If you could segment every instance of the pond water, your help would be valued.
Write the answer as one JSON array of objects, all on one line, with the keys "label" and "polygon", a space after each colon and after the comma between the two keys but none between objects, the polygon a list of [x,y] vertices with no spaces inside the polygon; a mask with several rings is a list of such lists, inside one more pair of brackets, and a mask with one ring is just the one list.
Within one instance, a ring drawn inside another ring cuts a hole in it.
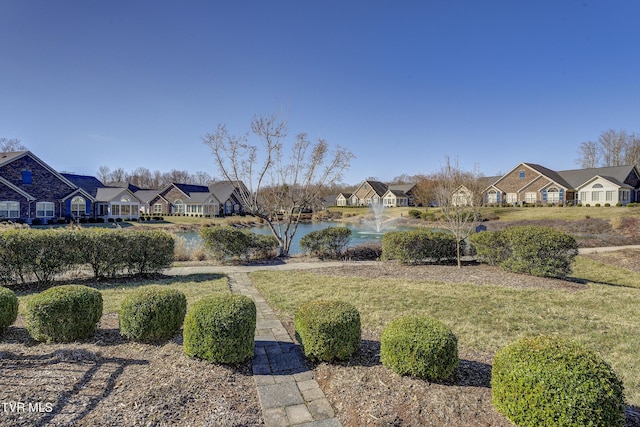
[{"label": "pond water", "polygon": [[[372,242],[380,241],[385,232],[401,230],[409,230],[409,228],[390,226],[386,226],[382,231],[378,232],[368,224],[357,225],[351,224],[345,224],[330,222],[315,222],[313,223],[300,223],[291,245],[290,254],[296,254],[300,253],[300,248],[299,243],[302,237],[308,233],[330,227],[345,227],[351,229],[352,233],[349,246],[356,246]],[[180,236],[185,237],[189,243],[200,243],[201,239],[198,232],[189,232],[187,233],[176,233]],[[271,234],[270,228],[264,226],[248,228],[251,232],[262,234]]]}]

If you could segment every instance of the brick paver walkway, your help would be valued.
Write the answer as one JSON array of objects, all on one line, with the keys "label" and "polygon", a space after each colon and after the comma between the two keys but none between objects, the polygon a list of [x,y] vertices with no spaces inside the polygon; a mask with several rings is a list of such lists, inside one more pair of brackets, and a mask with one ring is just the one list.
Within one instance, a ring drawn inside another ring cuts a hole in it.
[{"label": "brick paver walkway", "polygon": [[255,339],[255,356],[253,360],[253,373],[266,427],[302,426],[307,427],[337,427],[342,425],[334,415],[334,411],[314,378],[312,372],[307,367],[300,350],[270,307],[252,284],[246,272],[229,273],[229,281],[232,292],[246,295],[254,300],[257,310],[257,319]]}]

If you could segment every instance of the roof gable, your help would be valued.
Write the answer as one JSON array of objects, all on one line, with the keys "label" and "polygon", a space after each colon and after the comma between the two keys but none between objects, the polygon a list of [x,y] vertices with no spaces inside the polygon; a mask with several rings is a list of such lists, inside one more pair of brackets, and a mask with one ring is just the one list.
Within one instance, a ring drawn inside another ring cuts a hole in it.
[{"label": "roof gable", "polygon": [[0,168],[1,168],[15,161],[24,157],[29,157],[57,179],[64,183],[66,185],[74,189],[78,186],[75,185],[62,175],[46,163],[29,151],[19,151],[17,152],[12,152],[0,153]]}]

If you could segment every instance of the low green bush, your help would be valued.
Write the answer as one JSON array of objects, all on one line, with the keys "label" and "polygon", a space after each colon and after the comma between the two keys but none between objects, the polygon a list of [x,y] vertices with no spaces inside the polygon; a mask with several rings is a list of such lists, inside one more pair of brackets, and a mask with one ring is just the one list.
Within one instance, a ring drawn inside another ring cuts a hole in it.
[{"label": "low green bush", "polygon": [[8,327],[16,321],[18,312],[19,302],[14,292],[4,287],[0,287],[0,335],[4,334]]},{"label": "low green bush", "polygon": [[361,327],[360,314],[354,306],[346,302],[319,300],[303,304],[297,309],[294,315],[294,327],[296,336],[302,347],[305,356],[311,359],[324,361],[341,360],[347,359],[359,349],[361,341]]},{"label": "low green bush", "polygon": [[300,247],[303,252],[316,256],[322,259],[338,259],[343,255],[349,243],[352,232],[351,229],[344,227],[328,227],[323,229],[311,232],[302,237],[300,241]]},{"label": "low green bush", "polygon": [[184,343],[183,348],[187,356],[196,357],[216,363],[233,364],[242,362],[254,356],[254,342],[256,322],[256,306],[248,296],[232,294],[223,294],[199,300],[187,313],[184,323],[183,332]]},{"label": "low green bush", "polygon": [[409,375],[421,378],[435,380],[443,380],[449,378],[458,366],[459,362],[457,347],[457,338],[448,326],[436,319],[425,316],[418,316],[410,315],[398,318],[391,322],[382,333],[380,353],[382,364],[400,375]]},{"label": "low green bush", "polygon": [[415,230],[407,231],[397,231],[385,233],[382,239],[382,260],[397,260],[403,263],[411,264],[429,262],[455,261],[457,258],[456,238],[453,234],[445,232],[436,232],[429,230],[420,228]]},{"label": "low green bush", "polygon": [[471,236],[471,241],[477,254],[479,261],[494,265],[499,265],[502,269],[514,272],[546,277],[562,277],[571,273],[572,265],[579,248],[575,238],[568,234],[548,227],[532,226],[514,226],[501,231],[479,233]]},{"label": "low green bush", "polygon": [[187,307],[187,302],[184,293],[174,289],[157,286],[142,287],[126,297],[121,306],[119,313],[120,334],[131,340],[146,342],[159,342],[167,340],[174,336],[178,330],[182,327]]},{"label": "low green bush", "polygon": [[174,258],[174,240],[172,234],[159,230],[151,230],[137,231],[125,231],[126,257],[125,262],[130,273],[141,275],[157,273],[166,268],[171,268]]},{"label": "low green bush", "polygon": [[240,229],[229,226],[216,226],[212,227],[204,227],[199,231],[205,247],[210,254],[212,258],[220,261],[232,259],[265,259],[275,256],[278,245],[276,238],[271,235],[263,235]]},{"label": "low green bush", "polygon": [[578,344],[558,337],[540,336],[523,338],[505,347],[497,352],[493,361],[491,384],[492,402],[496,409],[514,423],[522,427],[535,426],[593,426],[612,427],[625,425],[625,409],[623,397],[623,385],[609,365],[593,352]]},{"label": "low green bush", "polygon": [[102,295],[98,290],[80,285],[64,285],[54,287],[32,296],[27,300],[25,318],[26,328],[33,339],[46,342],[69,342],[85,338],[93,334],[102,315],[103,305]]}]

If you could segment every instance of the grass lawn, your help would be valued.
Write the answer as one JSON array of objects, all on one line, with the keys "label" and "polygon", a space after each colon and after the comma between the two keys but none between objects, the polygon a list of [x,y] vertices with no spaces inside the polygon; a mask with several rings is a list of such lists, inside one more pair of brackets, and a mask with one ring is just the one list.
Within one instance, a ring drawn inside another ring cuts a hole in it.
[{"label": "grass lawn", "polygon": [[640,329],[640,282],[634,273],[579,257],[572,276],[588,281],[582,290],[549,290],[533,288],[511,288],[500,286],[481,286],[463,283],[456,284],[425,281],[411,281],[395,279],[363,279],[355,277],[332,277],[306,272],[278,272],[266,271],[251,273],[251,279],[273,307],[285,318],[292,319],[295,310],[301,303],[321,298],[343,300],[353,303],[361,313],[363,328],[372,331],[378,336],[391,320],[403,314],[412,313],[431,315],[447,323],[458,336],[460,346],[490,353],[524,335],[549,334],[572,338],[599,352],[624,382],[628,404],[640,406],[640,341],[637,334]]},{"label": "grass lawn", "polygon": [[[145,280],[133,279],[129,282],[115,281],[111,282],[107,281],[91,286],[97,289],[101,292],[103,299],[103,314],[118,312],[124,299],[138,288],[150,285],[160,285],[181,291],[186,295],[188,308],[195,302],[203,298],[222,292],[229,292],[227,276],[220,274],[193,274],[195,275],[178,276],[174,278],[170,278],[154,280]],[[19,303],[19,314],[25,315],[25,304],[26,298],[36,292],[18,293]]]}]

